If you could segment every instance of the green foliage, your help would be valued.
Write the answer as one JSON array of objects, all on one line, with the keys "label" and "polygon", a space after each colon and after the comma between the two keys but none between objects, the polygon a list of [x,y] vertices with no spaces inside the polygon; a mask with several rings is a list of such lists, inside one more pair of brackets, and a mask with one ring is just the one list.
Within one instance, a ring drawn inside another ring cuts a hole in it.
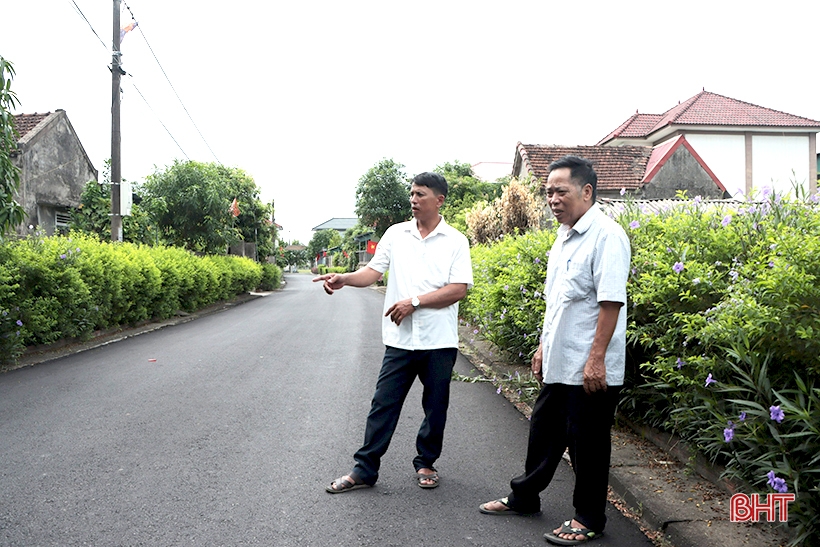
[{"label": "green foliage", "polygon": [[[224,254],[228,246],[239,241],[256,242],[260,261],[273,253],[273,240],[275,236],[275,226],[272,222],[273,212],[273,203],[265,205],[259,199],[259,191],[252,178],[240,169],[226,167],[216,163],[184,162],[177,161],[164,171],[158,171],[148,177],[144,186],[145,194],[142,206],[149,214],[160,233],[158,240],[196,252],[212,254]],[[239,217],[233,217],[229,209],[232,202],[236,197],[240,212]]]},{"label": "green foliage", "polygon": [[327,273],[346,273],[348,270],[346,266],[327,266],[320,263],[317,267],[317,271],[319,275],[323,275]]},{"label": "green foliage", "polygon": [[271,291],[277,289],[281,286],[283,275],[282,269],[278,265],[267,263],[262,263],[262,273],[258,288],[263,291]]},{"label": "green foliage", "polygon": [[[110,160],[106,160],[105,164],[103,182],[89,181],[83,190],[79,207],[71,211],[71,217],[70,230],[96,234],[100,240],[107,241],[111,239],[110,231],[111,223]],[[131,214],[123,217],[123,240],[132,243],[158,243],[159,234],[155,226],[152,226],[149,216],[139,203],[144,197],[144,190],[138,185],[134,185],[131,193],[137,196],[132,206]]]},{"label": "green foliage", "polygon": [[448,223],[466,235],[467,231],[466,214],[477,202],[490,202],[500,197],[505,184],[494,182],[485,182],[474,177],[470,164],[455,161],[451,163],[445,163],[436,167],[435,171],[443,175],[448,183],[448,195],[440,211]]},{"label": "green foliage", "polygon": [[476,334],[480,334],[520,362],[527,363],[538,346],[545,307],[542,293],[546,276],[547,257],[555,237],[555,231],[537,231],[527,233],[519,237],[507,236],[492,245],[476,245],[471,250],[475,282],[473,287],[461,304],[461,314]]},{"label": "green foliage", "polygon": [[14,118],[11,112],[19,103],[15,94],[11,89],[11,83],[16,71],[11,63],[0,55],[0,240],[7,231],[22,223],[25,218],[25,213],[22,207],[14,200],[14,196],[19,186],[19,169],[12,163],[11,154],[17,147],[16,133],[14,125]]},{"label": "green foliage", "polygon": [[13,362],[26,346],[46,344],[62,339],[85,339],[98,329],[169,317],[180,310],[191,311],[254,289],[264,281],[274,283],[281,279],[281,271],[274,265],[263,266],[245,258],[229,256],[201,257],[179,248],[101,242],[93,235],[74,232],[69,235],[44,238],[35,237],[0,244],[0,364]]},{"label": "green foliage", "polygon": [[307,246],[308,259],[314,259],[318,254],[325,250],[340,246],[342,243],[342,237],[336,230],[330,229],[326,229],[314,233],[314,234]]},{"label": "green foliage", "polygon": [[383,159],[360,178],[356,192],[356,206],[355,211],[361,223],[366,226],[372,226],[376,236],[380,238],[390,226],[396,223],[408,220],[411,216],[409,201],[409,184],[403,171],[404,166],[395,162],[391,159]]}]

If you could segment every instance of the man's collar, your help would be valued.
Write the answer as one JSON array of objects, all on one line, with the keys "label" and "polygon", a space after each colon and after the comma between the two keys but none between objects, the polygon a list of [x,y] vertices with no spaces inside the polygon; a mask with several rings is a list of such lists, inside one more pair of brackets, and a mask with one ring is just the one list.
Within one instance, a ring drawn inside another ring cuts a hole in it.
[{"label": "man's collar", "polygon": [[566,231],[573,230],[580,234],[586,232],[591,227],[594,217],[601,212],[597,204],[598,203],[593,203],[590,207],[576,222],[574,226]]},{"label": "man's collar", "polygon": [[[443,216],[439,215],[439,221],[435,228],[427,235],[427,239],[428,238],[439,233],[446,234],[449,229],[449,226],[446,222]],[[408,227],[407,230],[413,235],[421,239],[421,235],[418,226],[417,221],[415,218],[407,222]]]}]

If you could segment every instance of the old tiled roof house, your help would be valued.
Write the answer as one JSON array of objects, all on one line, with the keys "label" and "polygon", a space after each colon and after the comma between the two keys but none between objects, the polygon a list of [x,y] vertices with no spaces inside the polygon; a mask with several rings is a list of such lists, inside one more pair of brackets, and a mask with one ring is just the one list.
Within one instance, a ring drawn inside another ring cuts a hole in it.
[{"label": "old tiled roof house", "polygon": [[20,170],[20,185],[16,198],[28,216],[16,230],[19,235],[27,234],[29,224],[50,234],[67,227],[71,208],[79,206],[82,192],[87,182],[98,179],[98,174],[87,155],[64,111],[56,110],[56,112],[14,115],[15,125],[18,135],[17,149],[12,155],[14,163]]},{"label": "old tiled roof house", "polygon": [[614,147],[597,145],[587,146],[553,146],[518,144],[512,175],[519,177],[530,174],[544,182],[548,175],[548,167],[550,163],[566,155],[577,155],[591,160],[598,176],[598,198],[620,198],[623,190],[638,199],[659,199],[675,197],[678,192],[686,191],[689,196],[698,195],[711,198],[723,198],[726,194],[724,187],[684,138],[680,136],[656,147],[626,145]]}]

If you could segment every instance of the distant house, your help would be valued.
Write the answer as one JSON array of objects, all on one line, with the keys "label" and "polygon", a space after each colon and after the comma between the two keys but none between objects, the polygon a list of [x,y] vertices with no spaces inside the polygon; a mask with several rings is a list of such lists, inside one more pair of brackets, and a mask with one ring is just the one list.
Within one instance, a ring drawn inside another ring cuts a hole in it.
[{"label": "distant house", "polygon": [[580,156],[592,161],[598,177],[598,195],[599,199],[620,198],[623,191],[639,199],[655,199],[674,198],[678,192],[685,191],[689,197],[699,196],[711,198],[724,198],[727,190],[683,136],[679,136],[655,147],[626,145],[612,147],[599,145],[583,146],[563,146],[518,144],[512,172],[513,176],[520,178],[530,174],[542,182],[542,186],[546,182],[550,163],[566,155]]},{"label": "distant house", "polygon": [[56,110],[56,112],[14,115],[14,120],[18,136],[17,149],[12,154],[12,161],[20,170],[20,186],[15,198],[25,210],[27,218],[16,230],[19,235],[27,234],[27,225],[33,225],[50,235],[67,228],[70,218],[70,210],[80,205],[82,192],[87,182],[98,179],[98,172],[92,164],[64,111]]},{"label": "distant house", "polygon": [[611,147],[630,146],[656,146],[678,136],[685,136],[686,140],[710,168],[732,196],[740,194],[748,195],[754,190],[767,186],[778,192],[792,191],[792,181],[802,185],[808,183],[807,191],[817,192],[816,134],[820,131],[820,122],[704,91],[696,95],[661,114],[634,114],[597,144]]},{"label": "distant house", "polygon": [[348,229],[355,227],[358,222],[358,218],[331,218],[331,219],[313,228],[312,231],[316,232],[324,230],[331,229],[338,231],[343,236]]}]

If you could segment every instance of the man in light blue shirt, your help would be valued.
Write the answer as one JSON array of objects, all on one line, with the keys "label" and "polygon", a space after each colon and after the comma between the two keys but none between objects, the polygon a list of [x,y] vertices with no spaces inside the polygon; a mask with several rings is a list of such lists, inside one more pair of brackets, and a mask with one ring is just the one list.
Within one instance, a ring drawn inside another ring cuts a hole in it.
[{"label": "man in light blue shirt", "polygon": [[560,226],[549,256],[545,295],[547,304],[540,344],[532,360],[532,370],[544,383],[532,412],[525,472],[511,481],[512,492],[507,497],[480,505],[480,512],[487,514],[533,514],[540,511],[540,494],[549,484],[565,450],[569,453],[577,477],[573,497],[574,515],[544,536],[550,543],[572,545],[600,537],[606,524],[605,512],[611,447],[610,432],[625,369],[626,285],[630,263],[630,242],[621,226],[602,213],[595,203],[597,191],[597,176],[590,161],[574,156],[567,156],[552,163],[546,186],[549,206]]},{"label": "man in light blue shirt", "polygon": [[328,295],[346,286],[365,287],[377,281],[384,272],[390,271],[382,321],[382,335],[386,350],[366,426],[364,443],[354,456],[356,464],[350,473],[333,481],[325,490],[330,493],[340,493],[371,486],[377,481],[381,458],[387,449],[396,426],[404,400],[417,375],[424,386],[422,404],[425,415],[416,440],[417,455],[413,461],[418,486],[432,489],[439,485],[439,477],[434,465],[441,453],[449,396],[449,386],[458,346],[458,304],[473,282],[469,245],[465,236],[447,224],[439,214],[448,190],[447,182],[440,174],[428,172],[415,176],[409,197],[414,220],[393,225],[382,235],[373,258],[366,267],[352,273],[319,275],[313,281],[322,281]]}]

